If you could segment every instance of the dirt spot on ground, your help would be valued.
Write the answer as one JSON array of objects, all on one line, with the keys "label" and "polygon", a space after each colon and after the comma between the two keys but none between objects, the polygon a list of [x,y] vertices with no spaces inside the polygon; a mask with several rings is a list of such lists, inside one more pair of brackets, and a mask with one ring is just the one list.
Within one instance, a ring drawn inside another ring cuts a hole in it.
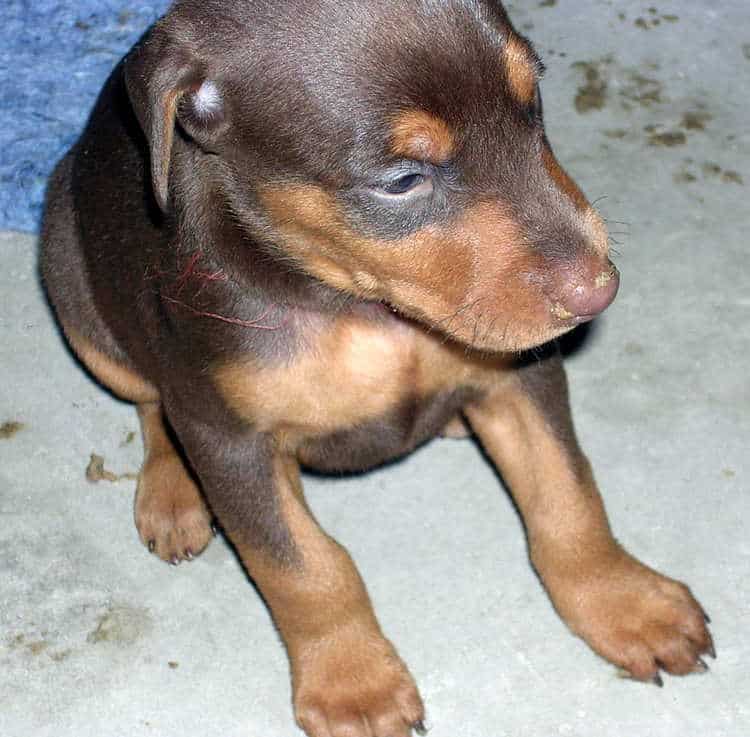
[{"label": "dirt spot on ground", "polygon": [[573,63],[572,67],[582,73],[584,77],[584,84],[579,86],[574,101],[575,108],[580,115],[596,110],[604,109],[608,99],[608,80],[604,69],[611,62],[611,58],[606,58],[598,61],[580,61]]},{"label": "dirt spot on ground", "polygon": [[130,431],[126,433],[124,438],[120,444],[120,447],[124,447],[129,445],[133,443],[136,437],[136,432]]},{"label": "dirt spot on ground", "polygon": [[637,68],[623,68],[616,64],[611,55],[595,61],[577,61],[571,67],[583,75],[584,83],[578,87],[574,103],[576,110],[582,114],[595,110],[603,109],[612,97],[616,97],[624,110],[629,111],[636,106],[647,108],[667,102],[663,83],[653,75],[660,69],[657,63],[646,63]]},{"label": "dirt spot on ground", "polygon": [[105,458],[92,452],[85,474],[86,479],[92,483],[97,483],[101,481],[105,481],[113,483],[122,480],[136,480],[138,476],[132,472],[128,472],[118,475],[105,468]]},{"label": "dirt spot on ground", "polygon": [[740,173],[733,170],[723,171],[721,176],[722,180],[727,183],[731,183],[740,185],[744,185],[744,180]]},{"label": "dirt spot on ground", "polygon": [[87,637],[87,642],[91,644],[109,643],[119,645],[131,645],[149,632],[152,626],[152,618],[146,610],[125,605],[110,605],[105,612],[101,615],[95,628]]},{"label": "dirt spot on ground", "polygon": [[642,356],[645,352],[645,348],[640,344],[634,341],[628,341],[624,346],[624,350],[626,354],[636,356]]},{"label": "dirt spot on ground", "polygon": [[706,129],[707,125],[713,118],[712,114],[705,110],[692,110],[684,113],[681,121],[681,125],[684,129],[692,131],[702,131]]},{"label": "dirt spot on ground", "polygon": [[8,651],[20,653],[29,657],[36,659],[43,655],[55,662],[61,662],[68,658],[71,653],[69,649],[57,651],[52,650],[53,644],[46,639],[47,633],[31,635],[26,635],[21,633],[12,636],[6,639],[5,644]]},{"label": "dirt spot on ground", "polygon": [[557,0],[541,0],[540,4],[539,2],[539,7],[552,7],[556,6],[557,2]]},{"label": "dirt spot on ground", "polygon": [[717,163],[710,161],[704,161],[698,168],[693,159],[685,159],[682,168],[673,174],[673,178],[676,183],[693,183],[702,179],[706,181],[720,181],[727,184],[731,184],[743,186],[744,180],[741,174],[734,170],[725,170]]},{"label": "dirt spot on ground", "polygon": [[[629,110],[629,102],[645,108],[665,102],[663,84],[657,79],[644,75],[640,70],[630,69],[625,72],[626,83],[620,89],[620,96],[624,103],[624,107]],[[652,64],[647,70],[651,71],[657,71]]]},{"label": "dirt spot on ground", "polygon": [[684,169],[681,169],[673,174],[673,181],[678,184],[688,184],[696,182],[699,179],[696,175],[689,171]]},{"label": "dirt spot on ground", "polygon": [[687,144],[687,136],[682,130],[669,130],[663,131],[653,130],[649,132],[648,143],[649,146],[654,146],[673,147]]},{"label": "dirt spot on ground", "polygon": [[704,162],[701,167],[701,171],[706,179],[720,179],[722,182],[743,185],[744,181],[741,175],[736,170],[725,170],[720,166],[714,162]]},{"label": "dirt spot on ground", "polygon": [[32,656],[39,656],[49,647],[49,643],[42,639],[36,639],[30,640],[23,634],[17,634],[7,641],[7,648],[12,651],[20,651]]},{"label": "dirt spot on ground", "polygon": [[749,61],[750,61],[750,43],[744,43],[742,47],[743,54],[745,58]]},{"label": "dirt spot on ground", "polygon": [[0,427],[0,439],[11,439],[26,427],[23,423],[16,421],[5,421]]},{"label": "dirt spot on ground", "polygon": [[660,26],[662,22],[675,23],[680,20],[679,16],[674,14],[666,14],[660,13],[656,7],[649,7],[647,10],[648,15],[638,17],[634,22],[635,26],[643,30],[649,30]]}]

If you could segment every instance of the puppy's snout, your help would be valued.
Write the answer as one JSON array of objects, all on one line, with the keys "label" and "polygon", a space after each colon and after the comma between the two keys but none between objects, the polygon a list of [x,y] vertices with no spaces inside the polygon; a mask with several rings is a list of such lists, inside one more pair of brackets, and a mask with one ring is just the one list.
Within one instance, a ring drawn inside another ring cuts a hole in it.
[{"label": "puppy's snout", "polygon": [[605,310],[614,300],[619,288],[620,276],[616,267],[610,262],[597,260],[583,267],[576,265],[564,266],[558,274],[558,288],[554,294],[549,294],[552,304],[552,313],[556,318],[577,324],[589,321]]}]

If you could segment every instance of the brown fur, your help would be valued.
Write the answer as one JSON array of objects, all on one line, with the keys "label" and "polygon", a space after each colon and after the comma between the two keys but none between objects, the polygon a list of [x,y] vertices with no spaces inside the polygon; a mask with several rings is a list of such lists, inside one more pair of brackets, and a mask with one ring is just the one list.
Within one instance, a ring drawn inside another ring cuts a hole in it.
[{"label": "brown fur", "polygon": [[363,583],[346,551],[320,528],[304,501],[299,464],[329,471],[362,470],[404,454],[443,431],[465,433],[464,417],[510,485],[527,527],[533,562],[562,618],[599,653],[641,680],[658,678],[659,668],[680,674],[703,669],[701,653],[714,651],[701,609],[687,589],[638,563],[614,541],[592,473],[575,439],[563,370],[556,352],[530,361],[519,352],[545,343],[605,309],[617,291],[619,276],[609,260],[605,224],[555,158],[545,137],[537,85],[540,66],[530,45],[515,33],[500,5],[489,0],[430,3],[298,0],[275,4],[182,0],[134,48],[108,79],[81,139],[59,164],[51,180],[42,235],[42,276],[70,344],[98,381],[138,406],[146,452],[135,501],[136,526],[146,547],[172,564],[193,557],[208,543],[215,514],[267,602],[290,656],[296,718],[309,737],[404,737],[423,728],[424,709],[413,679],[377,623]]},{"label": "brown fur", "polygon": [[543,150],[543,162],[546,169],[552,179],[561,191],[565,193],[573,202],[578,210],[587,212],[591,209],[587,199],[581,190],[571,177],[562,169],[549,146],[545,146]]}]

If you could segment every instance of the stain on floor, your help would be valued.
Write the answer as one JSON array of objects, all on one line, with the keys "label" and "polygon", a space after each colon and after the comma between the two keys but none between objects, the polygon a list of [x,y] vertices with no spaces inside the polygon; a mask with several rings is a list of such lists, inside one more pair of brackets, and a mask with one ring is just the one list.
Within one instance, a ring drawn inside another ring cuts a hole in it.
[{"label": "stain on floor", "polygon": [[111,604],[100,616],[96,626],[87,637],[87,642],[94,645],[102,643],[108,643],[123,646],[131,645],[140,639],[152,629],[153,624],[151,616],[146,609],[121,604],[117,605]]},{"label": "stain on floor", "polygon": [[663,131],[655,130],[649,131],[648,142],[648,146],[675,147],[687,144],[687,136],[683,130],[667,130]]},{"label": "stain on floor", "polygon": [[578,86],[574,100],[574,107],[579,114],[585,114],[597,110],[601,110],[612,100],[617,100],[622,109],[629,111],[636,107],[648,108],[667,102],[663,83],[653,75],[659,70],[659,65],[652,62],[648,62],[637,68],[619,66],[610,54],[597,60],[575,62],[570,66],[584,76],[583,84]]},{"label": "stain on floor", "polygon": [[650,30],[659,27],[663,22],[670,23],[677,23],[680,19],[678,15],[670,13],[661,13],[657,8],[652,6],[647,9],[647,15],[637,17],[634,22],[635,26],[643,30]]},{"label": "stain on floor", "polygon": [[684,113],[681,121],[681,125],[685,130],[694,131],[704,131],[709,123],[713,120],[713,115],[706,110],[692,110]]},{"label": "stain on floor", "polygon": [[105,459],[98,454],[92,453],[84,475],[88,481],[92,483],[97,483],[101,481],[105,481],[113,483],[123,480],[137,480],[138,475],[132,472],[128,472],[118,475],[105,468]]},{"label": "stain on floor", "polygon": [[14,653],[18,653],[32,659],[36,660],[43,655],[50,660],[56,663],[62,662],[68,658],[72,651],[68,648],[61,650],[54,650],[54,643],[49,641],[47,632],[39,634],[29,635],[21,633],[13,635],[6,639],[4,648],[7,652]]},{"label": "stain on floor", "polygon": [[0,440],[11,439],[26,427],[23,423],[16,421],[5,421],[0,427]]},{"label": "stain on floor", "polygon": [[582,73],[585,79],[584,83],[578,87],[574,102],[575,108],[580,115],[596,110],[601,110],[606,106],[608,99],[608,89],[609,85],[605,69],[611,62],[611,57],[607,57],[598,61],[580,61],[573,63],[571,67]]},{"label": "stain on floor", "polygon": [[698,165],[693,158],[687,158],[683,160],[682,166],[673,176],[673,180],[679,184],[687,184],[694,183],[701,180],[708,181],[718,181],[729,184],[744,186],[744,179],[738,171],[731,169],[725,169],[714,161],[705,161]]},{"label": "stain on floor", "polygon": [[648,76],[642,72],[646,71],[651,74],[659,69],[655,64],[648,64],[644,70],[630,68],[624,70],[624,77],[625,81],[619,92],[621,103],[625,109],[629,109],[631,104],[646,108],[665,102],[664,89],[663,83],[652,76]]}]

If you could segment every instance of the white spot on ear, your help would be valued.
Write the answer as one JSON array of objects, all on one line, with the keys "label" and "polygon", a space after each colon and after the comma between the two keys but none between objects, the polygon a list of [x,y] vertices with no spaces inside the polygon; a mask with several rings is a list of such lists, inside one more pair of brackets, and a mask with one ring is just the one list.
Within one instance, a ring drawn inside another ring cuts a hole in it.
[{"label": "white spot on ear", "polygon": [[206,79],[202,84],[193,97],[194,111],[200,117],[208,117],[220,110],[222,106],[222,100],[220,92],[214,82]]}]

